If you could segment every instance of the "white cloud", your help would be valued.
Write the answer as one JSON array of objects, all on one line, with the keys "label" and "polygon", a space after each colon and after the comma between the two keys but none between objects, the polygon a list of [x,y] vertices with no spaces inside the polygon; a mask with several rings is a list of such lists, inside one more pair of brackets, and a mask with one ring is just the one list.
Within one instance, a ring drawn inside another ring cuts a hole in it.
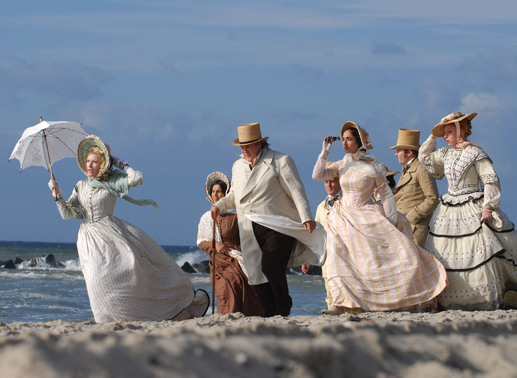
[{"label": "white cloud", "polygon": [[512,99],[504,96],[486,93],[470,93],[464,97],[461,101],[461,111],[465,113],[476,112],[481,112],[485,110],[490,110],[501,109],[512,106],[516,102]]}]

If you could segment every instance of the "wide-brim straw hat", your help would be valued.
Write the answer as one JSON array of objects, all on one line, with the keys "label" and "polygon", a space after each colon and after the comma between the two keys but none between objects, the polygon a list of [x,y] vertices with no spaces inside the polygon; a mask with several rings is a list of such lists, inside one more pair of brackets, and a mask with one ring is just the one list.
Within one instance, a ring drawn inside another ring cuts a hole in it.
[{"label": "wide-brim straw hat", "polygon": [[270,137],[262,137],[259,123],[251,123],[238,126],[238,134],[239,138],[234,140],[232,143],[233,145],[242,146],[256,143],[267,140]]},{"label": "wide-brim straw hat", "polygon": [[397,144],[389,149],[406,150],[414,150],[418,151],[420,146],[419,140],[420,134],[420,130],[408,129],[399,129]]},{"label": "wide-brim straw hat", "polygon": [[207,198],[212,204],[214,203],[209,192],[210,189],[214,183],[215,182],[220,180],[226,183],[227,189],[225,195],[229,193],[230,187],[230,182],[227,176],[220,172],[214,172],[209,175],[208,176],[205,183],[205,191]]},{"label": "wide-brim straw hat", "polygon": [[342,138],[344,132],[349,129],[351,128],[355,128],[357,129],[361,139],[362,147],[366,149],[366,150],[370,150],[374,148],[373,147],[370,142],[369,134],[365,130],[355,123],[351,121],[346,121],[341,128],[340,138],[341,137]]},{"label": "wide-brim straw hat", "polygon": [[477,113],[471,113],[467,115],[460,112],[454,112],[441,119],[441,120],[438,124],[434,126],[432,130],[432,134],[437,137],[444,137],[444,127],[448,125],[454,124],[456,121],[459,122],[465,119],[467,119],[470,121],[477,116]]},{"label": "wide-brim straw hat", "polygon": [[91,147],[96,146],[100,148],[104,159],[103,163],[101,166],[98,174],[95,178],[101,177],[111,169],[110,162],[110,157],[111,153],[109,145],[103,143],[101,139],[94,135],[88,135],[80,141],[77,151],[77,158],[78,164],[82,172],[88,177],[88,174],[86,166],[86,162],[88,151]]},{"label": "wide-brim straw hat", "polygon": [[386,176],[392,176],[398,173],[401,173],[398,171],[390,171],[384,163],[381,163],[381,164],[385,169],[387,171]]}]

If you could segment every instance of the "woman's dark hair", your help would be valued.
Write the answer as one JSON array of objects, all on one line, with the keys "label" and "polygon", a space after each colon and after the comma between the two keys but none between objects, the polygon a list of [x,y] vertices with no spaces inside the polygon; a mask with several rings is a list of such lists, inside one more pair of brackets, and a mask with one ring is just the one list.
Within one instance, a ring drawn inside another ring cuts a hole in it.
[{"label": "woman's dark hair", "polygon": [[362,143],[358,130],[354,127],[352,127],[347,130],[350,130],[352,134],[355,138],[359,148],[362,147]]},{"label": "woman's dark hair", "polygon": [[227,190],[227,186],[225,182],[221,180],[216,180],[211,184],[209,188],[209,193],[211,197],[212,193],[212,190],[215,185],[219,185],[224,194],[226,195]]}]

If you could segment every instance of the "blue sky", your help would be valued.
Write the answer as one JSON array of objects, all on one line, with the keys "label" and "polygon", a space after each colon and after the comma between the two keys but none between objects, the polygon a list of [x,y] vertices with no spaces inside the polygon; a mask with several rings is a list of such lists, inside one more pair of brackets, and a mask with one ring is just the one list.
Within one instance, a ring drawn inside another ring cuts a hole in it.
[{"label": "blue sky", "polygon": [[[40,116],[49,121],[67,120],[81,122],[86,132],[97,135],[112,147],[113,154],[126,160],[144,174],[145,185],[131,190],[134,198],[154,198],[162,208],[157,212],[152,207],[140,208],[119,200],[115,214],[145,230],[162,245],[195,245],[199,218],[210,206],[203,193],[206,175],[217,170],[229,175],[239,149],[231,144],[241,123],[260,122],[264,136],[269,136],[272,148],[291,155],[297,164],[314,213],[325,194],[323,184],[310,178],[324,135],[337,134],[344,121],[352,120],[370,132],[374,156],[392,169],[401,169],[390,147],[396,144],[398,127],[421,129],[421,143],[440,119],[453,111],[478,112],[471,139],[482,147],[492,159],[502,182],[502,208],[513,221],[517,221],[515,148],[517,136],[517,7],[514,1],[411,1],[407,0],[327,1],[148,1],[6,1],[0,5],[0,146],[5,159],[0,168],[4,183],[0,204],[0,240],[75,242],[80,221],[62,221],[47,186],[49,175],[43,168],[29,168],[20,173],[18,161],[6,162],[24,128],[37,124]],[[73,158],[55,163],[54,172],[66,196],[83,176]],[[336,161],[345,154],[339,145],[334,146],[330,158]],[[438,184],[441,194],[446,191],[445,183]]]}]

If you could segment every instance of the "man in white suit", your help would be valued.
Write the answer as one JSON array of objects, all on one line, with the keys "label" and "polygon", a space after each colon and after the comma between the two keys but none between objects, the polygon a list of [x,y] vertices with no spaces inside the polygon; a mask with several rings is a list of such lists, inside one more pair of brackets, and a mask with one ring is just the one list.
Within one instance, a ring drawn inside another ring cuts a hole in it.
[{"label": "man in white suit", "polygon": [[292,300],[289,294],[285,269],[293,263],[298,265],[315,260],[311,250],[300,243],[293,237],[256,222],[252,222],[246,215],[279,216],[303,225],[304,229],[311,233],[316,227],[302,182],[295,164],[290,156],[269,149],[267,141],[268,137],[262,138],[259,123],[252,123],[237,127],[239,138],[233,141],[233,144],[241,147],[242,157],[234,163],[232,170],[232,180],[230,193],[215,204],[211,209],[213,219],[217,217],[219,213],[235,207],[237,211],[240,235],[244,261],[249,278],[249,283],[253,286],[267,317],[278,315],[289,316],[292,305]]}]

